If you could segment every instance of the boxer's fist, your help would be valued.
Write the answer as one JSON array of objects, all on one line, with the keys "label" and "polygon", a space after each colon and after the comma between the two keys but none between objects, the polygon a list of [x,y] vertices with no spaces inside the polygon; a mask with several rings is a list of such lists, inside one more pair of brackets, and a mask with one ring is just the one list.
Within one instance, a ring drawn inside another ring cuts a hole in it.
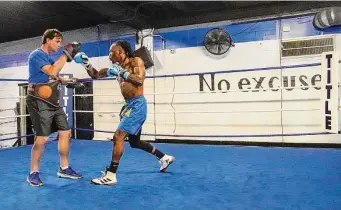
[{"label": "boxer's fist", "polygon": [[76,63],[80,63],[81,65],[81,63],[85,64],[89,62],[89,59],[87,55],[83,52],[80,52],[76,54],[74,58],[74,60]]},{"label": "boxer's fist", "polygon": [[107,77],[114,77],[118,76],[121,71],[123,71],[123,68],[120,66],[116,64],[112,64],[114,65],[110,68],[108,68],[107,73]]},{"label": "boxer's fist", "polygon": [[89,58],[84,52],[80,52],[76,54],[74,58],[74,61],[77,63],[79,63],[83,65],[83,66],[86,70],[90,70],[92,69],[92,65],[89,60]]}]

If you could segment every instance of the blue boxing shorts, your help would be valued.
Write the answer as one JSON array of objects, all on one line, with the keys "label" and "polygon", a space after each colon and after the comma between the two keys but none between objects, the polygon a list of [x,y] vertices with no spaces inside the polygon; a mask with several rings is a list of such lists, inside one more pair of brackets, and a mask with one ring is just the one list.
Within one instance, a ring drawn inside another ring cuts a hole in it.
[{"label": "blue boxing shorts", "polygon": [[144,96],[137,96],[135,97],[127,100],[125,105],[122,108],[120,115],[121,121],[119,125],[118,124],[118,129],[126,132],[131,135],[137,135],[141,129],[142,126],[146,119],[147,115],[147,102]]}]

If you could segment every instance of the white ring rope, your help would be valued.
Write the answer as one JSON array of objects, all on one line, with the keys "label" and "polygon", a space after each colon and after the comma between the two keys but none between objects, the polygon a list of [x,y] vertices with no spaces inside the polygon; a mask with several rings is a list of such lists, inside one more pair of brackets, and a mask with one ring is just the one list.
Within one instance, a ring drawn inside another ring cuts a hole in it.
[{"label": "white ring rope", "polygon": [[[238,92],[248,92],[250,91],[259,92],[267,90],[274,90],[289,89],[293,89],[312,88],[320,88],[323,86],[303,86],[299,87],[290,87],[274,88],[256,89],[247,89],[243,90],[239,89],[233,90],[223,90],[205,91],[201,91],[183,92],[172,92],[154,93],[146,93],[143,95],[164,95],[183,94],[187,94],[206,93],[219,93]],[[123,96],[120,94],[74,94],[73,96],[77,97],[81,96],[85,97],[90,96]]]},{"label": "white ring rope", "polygon": [[0,99],[15,99],[22,98],[26,98],[26,96],[13,96],[11,97],[0,97]]},{"label": "white ring rope", "polygon": [[0,119],[14,118],[22,117],[26,117],[31,115],[15,115],[13,116],[4,116],[0,117]]},{"label": "white ring rope", "polygon": [[[293,89],[312,88],[320,88],[323,86],[302,86],[298,87],[287,87],[269,88],[265,88],[259,89],[261,88],[255,89],[243,89],[227,90],[223,90],[205,91],[201,91],[181,92],[173,92],[153,93],[146,93],[143,95],[161,95],[186,94],[208,93],[219,93],[238,92],[248,92],[250,91],[257,92],[269,90],[274,90],[289,89]],[[99,96],[123,96],[120,94],[73,94],[74,97],[80,97]],[[0,97],[0,99],[11,99],[26,98],[26,96],[13,96],[9,97]]]},{"label": "white ring rope", "polygon": [[[264,100],[244,101],[215,101],[211,100],[213,101],[189,101],[169,102],[154,102],[150,101],[146,103],[148,104],[157,105],[169,105],[174,104],[172,105],[181,104],[190,104],[194,105],[199,104],[220,104],[239,103],[251,103],[249,102],[256,103],[260,103],[281,102],[281,100]],[[94,104],[101,104],[112,105],[117,104],[122,105],[126,103],[124,100],[116,100],[118,101],[110,102],[94,102]],[[291,99],[283,100],[284,102],[289,101],[318,101],[321,99],[319,98],[311,98],[307,99]]]},{"label": "white ring rope", "polygon": [[[148,114],[179,114],[192,113],[196,114],[203,113],[207,114],[208,113],[235,113],[260,112],[270,112],[289,111],[317,111],[322,109],[276,109],[274,110],[248,110],[244,111],[240,110],[228,111],[184,111],[166,112],[158,112],[156,113],[148,112]],[[115,111],[95,111],[77,110],[72,111],[75,113],[117,113],[119,114],[121,112]]]},{"label": "white ring rope", "polygon": [[[261,88],[255,89],[250,88],[248,89],[222,90],[208,91],[202,91],[180,92],[174,92],[152,93],[147,93],[143,95],[169,95],[182,94],[186,95],[187,94],[217,93],[240,92],[251,92],[249,91],[257,92],[269,90],[293,89],[312,88],[320,88],[323,86],[300,86],[298,87],[285,87],[269,88],[259,89]],[[190,113],[194,114],[203,113],[209,114],[216,113],[241,113],[246,112],[244,113],[251,112],[268,112],[291,111],[316,111],[322,109],[295,109],[297,110],[289,109],[277,109],[273,110],[249,110],[243,111],[239,110],[229,111],[175,111],[167,112],[147,113],[150,114],[181,114]],[[78,97],[99,96],[118,96],[122,97],[122,94],[73,94],[74,97],[80,96]],[[116,111],[92,111],[78,110],[74,110],[73,113],[121,113]],[[31,115],[25,115],[3,116],[0,119],[14,118],[23,117],[27,117]],[[0,97],[0,99],[11,99],[26,98],[26,96],[14,96],[10,97]],[[121,102],[111,103],[113,104],[120,104],[125,102],[123,101]],[[169,103],[159,103],[162,104],[171,104]],[[217,101],[213,103],[218,103]],[[224,103],[223,101],[219,103]],[[192,102],[187,102],[190,103]]]},{"label": "white ring rope", "polygon": [[[148,112],[148,114],[184,114],[188,113],[195,114],[202,114],[200,113],[206,114],[210,114],[229,113],[241,113],[260,112],[277,112],[284,111],[288,112],[293,111],[318,111],[322,109],[276,109],[274,110],[249,110],[241,111],[243,110],[225,111],[183,111],[163,112],[159,112],[155,113],[151,112]],[[73,110],[73,113],[108,113],[106,114],[114,113],[118,114],[121,112],[115,111],[95,111],[77,110]],[[26,114],[28,115],[23,115],[5,116],[1,116],[0,119],[14,118],[23,117],[27,117],[31,115]]]}]

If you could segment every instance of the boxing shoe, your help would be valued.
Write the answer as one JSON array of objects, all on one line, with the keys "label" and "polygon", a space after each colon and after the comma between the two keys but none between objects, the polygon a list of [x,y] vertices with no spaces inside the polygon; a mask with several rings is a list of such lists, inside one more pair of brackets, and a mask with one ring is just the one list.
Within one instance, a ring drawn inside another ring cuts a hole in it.
[{"label": "boxing shoe", "polygon": [[166,155],[166,154],[159,160],[160,166],[161,164],[160,168],[160,172],[166,172],[167,168],[174,162],[175,158],[172,156]]},{"label": "boxing shoe", "polygon": [[117,182],[116,173],[114,173],[108,170],[110,169],[108,168],[107,167],[105,172],[101,172],[103,173],[101,177],[97,178],[91,180],[91,183],[97,185],[115,185]]}]

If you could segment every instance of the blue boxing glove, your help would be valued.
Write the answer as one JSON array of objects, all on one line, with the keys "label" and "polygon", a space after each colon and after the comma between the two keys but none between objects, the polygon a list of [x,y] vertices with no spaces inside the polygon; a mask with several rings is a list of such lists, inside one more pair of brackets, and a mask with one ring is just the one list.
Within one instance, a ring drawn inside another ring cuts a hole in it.
[{"label": "blue boxing glove", "polygon": [[113,64],[111,68],[108,68],[107,73],[106,71],[107,77],[116,77],[120,74],[118,73],[124,69],[120,66],[116,64]]},{"label": "blue boxing glove", "polygon": [[128,78],[129,72],[128,72],[121,67],[121,66],[117,64],[113,64],[112,67],[107,70],[107,76],[110,77],[115,77],[119,76],[125,79],[126,80]]},{"label": "blue boxing glove", "polygon": [[130,73],[127,71],[125,70],[123,70],[119,72],[119,75],[126,80],[127,80],[128,77]]},{"label": "blue boxing glove", "polygon": [[90,70],[92,69],[92,65],[89,60],[89,58],[84,52],[80,52],[76,54],[74,58],[74,61],[77,63],[83,64],[82,65],[85,69],[89,71]]}]

